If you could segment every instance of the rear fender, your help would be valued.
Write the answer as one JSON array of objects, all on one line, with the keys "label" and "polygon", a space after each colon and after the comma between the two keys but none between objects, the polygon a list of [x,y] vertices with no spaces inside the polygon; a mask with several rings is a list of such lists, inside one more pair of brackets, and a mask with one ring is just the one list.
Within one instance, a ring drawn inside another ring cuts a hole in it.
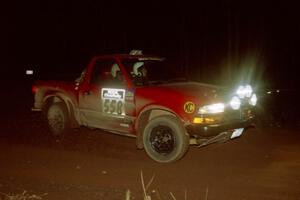
[{"label": "rear fender", "polygon": [[67,108],[69,116],[71,120],[71,126],[74,128],[79,126],[80,122],[78,110],[76,109],[77,107],[76,101],[71,98],[68,96],[60,92],[56,92],[54,93],[48,94],[44,97],[43,104],[43,111],[47,110],[47,108],[51,103],[58,102],[64,102]]}]

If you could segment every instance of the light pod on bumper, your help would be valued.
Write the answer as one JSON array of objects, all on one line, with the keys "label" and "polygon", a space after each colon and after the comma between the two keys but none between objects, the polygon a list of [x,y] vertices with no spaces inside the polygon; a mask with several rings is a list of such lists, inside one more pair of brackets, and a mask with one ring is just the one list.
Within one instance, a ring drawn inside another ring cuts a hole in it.
[{"label": "light pod on bumper", "polygon": [[246,97],[250,98],[253,92],[253,90],[251,86],[249,85],[245,85],[247,86],[239,86],[236,92],[236,93],[238,96],[238,97],[242,99]]},{"label": "light pod on bumper", "polygon": [[249,104],[253,106],[255,106],[257,103],[257,98],[256,94],[253,94],[249,100]]},{"label": "light pod on bumper", "polygon": [[236,96],[232,97],[232,98],[230,102],[230,105],[232,109],[237,110],[240,108],[241,104],[241,100]]}]

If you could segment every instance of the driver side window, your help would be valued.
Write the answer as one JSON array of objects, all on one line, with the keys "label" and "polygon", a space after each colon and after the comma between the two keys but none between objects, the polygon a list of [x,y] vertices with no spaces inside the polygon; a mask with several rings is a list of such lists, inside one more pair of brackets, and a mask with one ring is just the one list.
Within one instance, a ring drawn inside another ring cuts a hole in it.
[{"label": "driver side window", "polygon": [[122,77],[123,77],[119,67],[115,61],[116,60],[110,59],[101,59],[97,60],[93,68],[92,74],[91,77],[91,84],[93,84],[110,87],[114,87],[116,86],[123,85],[123,81]]}]

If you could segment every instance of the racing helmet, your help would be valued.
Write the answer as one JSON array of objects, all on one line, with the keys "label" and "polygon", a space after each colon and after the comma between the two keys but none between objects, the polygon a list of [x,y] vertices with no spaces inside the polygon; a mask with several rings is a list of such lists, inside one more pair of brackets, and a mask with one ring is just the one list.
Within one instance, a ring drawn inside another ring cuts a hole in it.
[{"label": "racing helmet", "polygon": [[144,62],[136,62],[133,66],[133,74],[137,76],[142,76],[142,74],[139,70],[139,68],[143,67],[144,66]]},{"label": "racing helmet", "polygon": [[117,77],[117,73],[121,70],[120,69],[117,63],[115,63],[112,65],[111,72],[112,75],[115,79]]}]

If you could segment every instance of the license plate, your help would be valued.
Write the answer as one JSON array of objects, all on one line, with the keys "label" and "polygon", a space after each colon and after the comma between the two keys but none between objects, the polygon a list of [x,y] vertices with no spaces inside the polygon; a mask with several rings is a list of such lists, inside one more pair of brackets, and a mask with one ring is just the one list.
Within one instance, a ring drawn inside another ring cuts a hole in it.
[{"label": "license plate", "polygon": [[244,128],[238,128],[240,129],[235,129],[232,134],[231,137],[231,139],[238,137],[243,133]]}]

